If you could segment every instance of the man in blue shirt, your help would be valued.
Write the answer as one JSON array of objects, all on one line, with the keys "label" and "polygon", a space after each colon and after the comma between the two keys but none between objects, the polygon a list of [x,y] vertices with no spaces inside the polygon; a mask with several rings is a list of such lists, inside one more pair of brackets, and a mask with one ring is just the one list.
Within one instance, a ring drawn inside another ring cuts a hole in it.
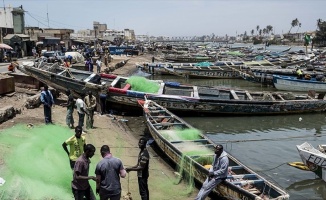
[{"label": "man in blue shirt", "polygon": [[48,86],[46,85],[45,84],[44,89],[41,93],[41,98],[40,96],[41,101],[44,106],[44,110],[45,122],[47,124],[52,123],[52,106],[54,103],[53,97],[51,93],[48,89]]},{"label": "man in blue shirt", "polygon": [[227,153],[223,150],[223,146],[219,144],[215,146],[215,154],[212,166],[209,170],[208,176],[206,180],[203,184],[195,200],[204,200],[213,189],[219,184],[227,178],[228,172],[229,160],[227,156]]}]

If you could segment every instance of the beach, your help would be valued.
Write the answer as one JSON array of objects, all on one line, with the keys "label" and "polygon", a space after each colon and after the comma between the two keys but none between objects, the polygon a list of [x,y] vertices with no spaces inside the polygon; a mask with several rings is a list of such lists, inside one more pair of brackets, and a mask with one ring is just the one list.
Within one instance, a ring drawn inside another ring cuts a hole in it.
[{"label": "beach", "polygon": [[[91,159],[93,166],[101,160],[99,150],[103,144],[110,145],[112,155],[121,159],[125,167],[136,165],[139,151],[138,144],[138,139],[143,136],[145,128],[145,122],[143,116],[129,117],[123,120],[124,116],[102,115],[96,112],[94,118],[94,129],[89,129],[85,135],[87,143],[93,144],[96,148],[96,155]],[[150,194],[150,199],[194,199],[198,191],[195,187],[191,193],[185,192],[189,189],[187,183],[183,182],[179,184],[174,184],[177,178],[175,174],[175,169],[164,160],[164,158],[160,157],[153,148],[149,146],[150,157],[149,178],[148,182]],[[0,134],[5,130],[20,124],[26,125],[31,124],[35,127],[44,126],[43,106],[32,109],[22,108],[27,96],[23,94],[17,93],[11,97],[6,96],[0,99],[1,107],[12,105],[16,108],[21,109],[21,114],[17,114],[14,118],[0,124]],[[113,58],[111,65],[122,60],[128,59],[127,64],[123,67],[116,70],[112,73],[123,76],[128,76],[137,70],[135,63],[149,62],[150,56],[124,57],[117,56]],[[66,127],[65,121],[66,109],[58,104],[65,102],[67,98],[64,94],[60,94],[56,100],[55,105],[52,110],[52,116],[54,124],[49,126],[59,126]],[[122,195],[126,194],[128,190],[128,177],[129,175],[129,190],[133,199],[137,200],[141,198],[138,191],[137,174],[131,171],[126,178],[121,179],[122,189]],[[3,152],[0,156],[0,169],[5,167],[6,163],[4,157],[6,156]],[[79,120],[76,110],[74,114],[75,121]],[[94,171],[90,171],[90,175],[94,175]],[[75,132],[71,130],[71,136]],[[67,171],[70,170],[67,164]],[[67,160],[64,156],[62,159]],[[60,145],[62,152],[64,151]]]}]

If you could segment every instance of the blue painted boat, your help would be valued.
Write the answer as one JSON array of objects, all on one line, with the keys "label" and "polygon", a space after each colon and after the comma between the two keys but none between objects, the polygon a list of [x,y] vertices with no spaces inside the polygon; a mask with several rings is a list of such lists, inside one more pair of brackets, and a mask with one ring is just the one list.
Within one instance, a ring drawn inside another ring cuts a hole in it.
[{"label": "blue painted boat", "polygon": [[311,78],[310,80],[300,79],[294,76],[289,76],[273,75],[273,83],[276,89],[280,90],[295,91],[307,92],[311,90],[322,93],[326,92],[326,82],[316,80],[316,78]]}]

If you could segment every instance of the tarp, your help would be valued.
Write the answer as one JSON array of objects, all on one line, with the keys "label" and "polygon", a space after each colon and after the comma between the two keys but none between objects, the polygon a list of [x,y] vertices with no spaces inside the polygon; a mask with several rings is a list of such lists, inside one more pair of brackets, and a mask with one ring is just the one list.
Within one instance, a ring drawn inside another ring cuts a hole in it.
[{"label": "tarp", "polygon": [[71,55],[73,59],[73,61],[76,61],[78,63],[83,63],[85,61],[83,56],[78,52],[66,52],[65,55],[66,58],[68,55]]}]

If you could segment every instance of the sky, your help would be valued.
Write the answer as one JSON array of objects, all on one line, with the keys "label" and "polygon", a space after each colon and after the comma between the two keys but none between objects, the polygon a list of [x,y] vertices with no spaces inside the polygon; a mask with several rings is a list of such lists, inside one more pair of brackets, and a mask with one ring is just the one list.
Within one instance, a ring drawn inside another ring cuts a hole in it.
[{"label": "sky", "polygon": [[318,19],[326,20],[326,0],[1,0],[0,7],[8,6],[17,7],[22,5],[25,12],[25,26],[38,26],[42,28],[70,28],[76,31],[84,29],[93,29],[93,20],[107,25],[109,29],[121,30],[126,28],[134,30],[136,35],[183,37],[210,35],[214,34],[218,36],[223,36],[227,35],[232,36],[242,34],[246,31],[249,36],[253,28],[256,35],[256,27],[258,26],[262,29],[268,25],[272,25],[274,34],[280,34],[289,32],[292,20],[297,18],[301,24],[301,27],[293,27],[291,33],[300,32],[313,31],[317,28],[316,24]]}]

